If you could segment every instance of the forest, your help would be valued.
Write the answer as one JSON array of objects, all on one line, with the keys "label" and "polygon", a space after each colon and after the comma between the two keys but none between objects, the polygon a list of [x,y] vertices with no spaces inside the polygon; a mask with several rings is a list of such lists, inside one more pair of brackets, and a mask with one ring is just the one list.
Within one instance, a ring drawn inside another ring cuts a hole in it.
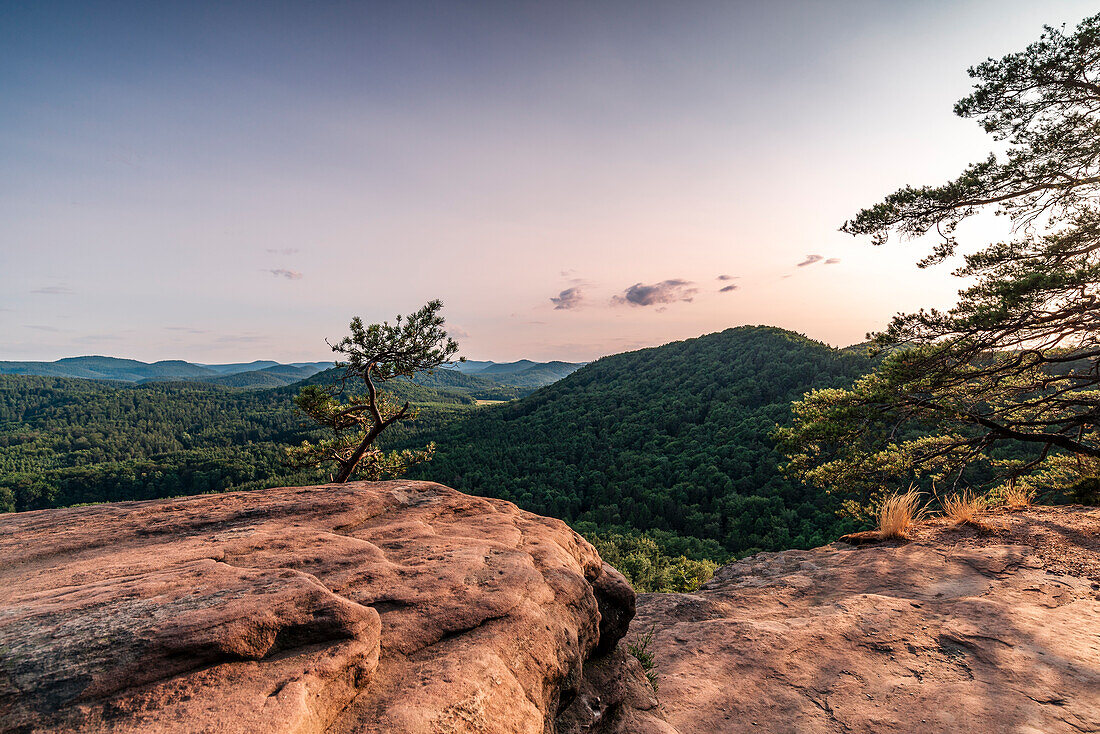
[{"label": "forest", "polygon": [[603,358],[522,400],[479,412],[415,436],[415,441],[433,440],[438,447],[433,462],[414,469],[411,476],[432,479],[469,493],[504,498],[530,510],[610,532],[646,530],[667,553],[695,558],[723,559],[763,549],[810,547],[829,542],[854,526],[838,516],[831,496],[785,478],[778,468],[783,459],[770,436],[777,426],[790,420],[790,403],[810,389],[848,385],[870,368],[871,361],[858,350],[839,350],[790,332],[770,327],[740,327],[698,338]]},{"label": "forest", "polygon": [[[20,511],[93,502],[132,500],[327,481],[325,474],[288,468],[284,459],[286,447],[312,436],[315,429],[297,414],[292,402],[297,386],[265,390],[244,390],[197,383],[155,383],[139,385],[52,377],[0,375],[0,511]],[[396,383],[389,390],[402,400],[411,400],[422,407],[419,419],[395,428],[395,432],[425,430],[475,407],[476,400],[465,394],[444,392],[416,384]]]},{"label": "forest", "polygon": [[[790,402],[811,388],[847,385],[868,370],[869,360],[856,351],[840,351],[790,332],[768,327],[742,327],[689,340],[604,358],[529,396],[500,405],[477,407],[470,394],[443,391],[458,376],[439,370],[422,384],[392,382],[387,389],[421,407],[417,420],[396,424],[383,441],[387,448],[437,443],[434,461],[414,469],[411,478],[435,480],[466,492],[512,500],[525,509],[565,519],[591,536],[632,536],[642,531],[668,555],[719,561],[756,550],[811,546],[830,541],[853,524],[836,516],[830,496],[786,479],[778,469],[781,459],[769,434],[790,418]],[[0,375],[0,507],[7,511],[327,481],[323,472],[288,468],[284,449],[314,435],[315,429],[295,411],[292,400],[300,384],[271,390],[243,390],[198,383],[130,384],[60,378]],[[329,379],[322,373],[304,382],[315,384]]]}]

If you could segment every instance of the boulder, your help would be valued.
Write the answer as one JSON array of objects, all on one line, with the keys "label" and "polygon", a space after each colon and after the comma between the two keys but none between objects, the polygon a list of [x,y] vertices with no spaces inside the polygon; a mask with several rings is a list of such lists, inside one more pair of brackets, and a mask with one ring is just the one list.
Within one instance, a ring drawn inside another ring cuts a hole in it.
[{"label": "boulder", "polygon": [[[544,734],[557,728],[556,718],[593,685],[585,676],[586,660],[607,658],[633,617],[634,595],[620,574],[604,564],[593,548],[563,523],[521,511],[508,502],[471,497],[437,484],[399,481],[266,490],[0,515],[0,731],[214,732],[487,732]],[[613,659],[611,678],[644,677],[622,656]]]}]

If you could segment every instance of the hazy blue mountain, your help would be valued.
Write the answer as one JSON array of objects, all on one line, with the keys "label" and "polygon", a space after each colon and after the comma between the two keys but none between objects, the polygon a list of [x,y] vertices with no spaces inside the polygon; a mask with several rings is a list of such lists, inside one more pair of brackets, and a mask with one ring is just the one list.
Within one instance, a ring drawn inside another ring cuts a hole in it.
[{"label": "hazy blue mountain", "polygon": [[[518,371],[494,375],[493,378],[503,383],[521,388],[537,388],[551,384],[573,373],[582,367],[585,363],[570,363],[559,361],[545,363],[539,363]],[[479,372],[476,376],[487,376],[485,372]]]},{"label": "hazy blue mountain", "polygon": [[325,369],[315,366],[305,366],[285,365],[279,364],[259,370],[263,373],[285,378],[292,382],[305,379]]},{"label": "hazy blue mountain", "polygon": [[530,360],[525,359],[507,363],[491,363],[481,369],[472,373],[482,376],[500,376],[514,374],[535,367],[537,363]]},{"label": "hazy blue mountain", "polygon": [[290,363],[289,366],[298,367],[311,367],[316,369],[316,371],[321,371],[334,367],[334,360],[325,360],[327,361],[309,362],[300,362]]},{"label": "hazy blue mountain", "polygon": [[272,366],[261,369],[242,372],[233,372],[213,377],[202,378],[202,382],[232,387],[250,389],[260,389],[286,386],[306,379],[322,371],[314,365],[302,366],[276,364]]},{"label": "hazy blue mountain", "polygon": [[479,375],[467,374],[445,369],[438,369],[429,374],[420,374],[411,380],[415,384],[447,392],[456,392],[480,400],[510,400],[529,394],[531,390],[507,386]]},{"label": "hazy blue mountain", "polygon": [[[80,356],[60,359],[54,362],[20,361],[0,361],[0,374],[26,375],[124,381],[132,382],[196,381],[243,387],[272,387],[285,385],[308,377],[331,365],[327,362],[305,363],[285,365],[269,360],[259,360],[249,363],[217,364],[198,364],[176,359],[147,363],[136,360],[102,356]],[[251,375],[237,380],[217,379],[235,375]]]},{"label": "hazy blue mountain", "polygon": [[230,387],[248,389],[262,389],[286,386],[298,381],[298,379],[269,372],[268,370],[255,370],[247,372],[232,373],[210,378],[205,378],[200,382]]},{"label": "hazy blue mountain", "polygon": [[[0,374],[111,380],[140,383],[151,382],[186,381],[202,382],[230,387],[253,389],[280,387],[304,380],[332,368],[332,361],[283,364],[270,360],[257,360],[247,363],[201,364],[175,360],[147,363],[136,360],[102,356],[83,356],[60,359],[54,362],[16,361],[0,362]],[[537,363],[528,359],[510,363],[476,362],[460,363],[417,378],[414,383],[445,393],[486,400],[508,400],[525,395],[532,390],[549,384],[577,369],[579,364],[560,362]]]},{"label": "hazy blue mountain", "polygon": [[586,364],[557,361],[541,363],[525,359],[513,362],[499,363],[488,361],[475,361],[471,360],[453,365],[450,370],[492,380],[501,384],[520,388],[533,389],[548,385],[570,374]]},{"label": "hazy blue mountain", "polygon": [[272,367],[279,366],[280,363],[269,360],[256,360],[249,363],[215,364],[199,364],[199,366],[205,367],[223,375],[248,372],[260,370]]},{"label": "hazy blue mountain", "polygon": [[467,360],[464,362],[459,362],[444,368],[453,370],[464,373],[475,373],[495,363],[488,361]]},{"label": "hazy blue mountain", "polygon": [[218,375],[216,371],[206,367],[179,360],[166,360],[153,363],[146,363],[135,360],[101,356],[82,356],[60,359],[54,362],[0,362],[0,373],[130,381],[135,382],[150,380],[197,379]]},{"label": "hazy blue mountain", "polygon": [[78,377],[92,379],[101,379],[98,373],[91,370],[69,367],[50,362],[12,361],[0,362],[0,374],[19,375],[29,375],[53,377]]},{"label": "hazy blue mountain", "polygon": [[[410,395],[413,402],[465,402],[475,400],[510,400],[528,395],[531,390],[502,385],[494,381],[472,375],[463,374],[450,369],[438,369],[429,374],[421,374],[412,379],[400,378],[387,383],[387,390],[393,394]],[[330,385],[339,380],[343,370],[334,368],[317,373],[291,386],[298,388],[307,385]],[[364,391],[363,382],[348,382],[348,392],[360,393]]]}]

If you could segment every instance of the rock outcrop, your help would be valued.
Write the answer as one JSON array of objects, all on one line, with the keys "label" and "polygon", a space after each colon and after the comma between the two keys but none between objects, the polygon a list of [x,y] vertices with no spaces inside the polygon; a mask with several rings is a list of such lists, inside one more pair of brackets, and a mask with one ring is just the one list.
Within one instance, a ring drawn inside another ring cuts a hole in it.
[{"label": "rock outcrop", "polygon": [[668,731],[637,662],[614,649],[634,614],[634,594],[620,574],[602,562],[595,550],[561,522],[523,512],[508,502],[470,497],[436,483],[385,482],[281,489],[22,513],[0,517],[0,727],[3,731],[218,732],[477,732]]},{"label": "rock outcrop", "polygon": [[861,732],[1011,732],[1017,734],[1100,732],[1100,509],[1041,508],[992,518],[992,533],[950,527],[943,520],[924,525],[913,542],[855,546],[839,543],[814,550],[759,554],[725,567],[696,594],[641,595],[631,634],[652,631],[662,713],[681,734],[720,732]]},{"label": "rock outcrop", "polygon": [[[815,550],[760,554],[725,567],[696,594],[645,594],[637,599],[625,580],[563,523],[527,513],[504,501],[470,497],[430,482],[381,482],[272,490],[0,515],[0,732],[292,732],[450,734],[689,734],[707,732],[980,732],[1047,733],[1100,731],[1100,509],[1050,508],[995,517],[991,534],[926,522],[911,543],[836,544]],[[629,628],[633,639],[651,633],[660,702],[638,661],[617,644]]]}]

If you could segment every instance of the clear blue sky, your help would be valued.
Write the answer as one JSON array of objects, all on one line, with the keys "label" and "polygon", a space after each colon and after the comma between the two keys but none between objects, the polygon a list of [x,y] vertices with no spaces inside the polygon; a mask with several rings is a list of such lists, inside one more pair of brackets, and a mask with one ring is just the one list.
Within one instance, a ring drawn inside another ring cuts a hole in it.
[{"label": "clear blue sky", "polygon": [[[482,359],[583,359],[749,323],[774,323],[838,345],[857,341],[898,311],[948,303],[958,286],[944,269],[917,271],[918,244],[876,248],[835,231],[846,218],[902,183],[936,183],[987,152],[990,143],[974,123],[953,117],[950,106],[969,89],[967,65],[1022,48],[1048,24],[1074,23],[1097,8],[1086,1],[864,2],[674,2],[213,3],[4,2],[0,14],[0,359],[49,359],[80,354],[205,361],[325,359],[324,337],[339,338],[352,315],[379,321],[439,296],[466,355]],[[969,235],[989,236],[991,225],[978,222]]]}]

